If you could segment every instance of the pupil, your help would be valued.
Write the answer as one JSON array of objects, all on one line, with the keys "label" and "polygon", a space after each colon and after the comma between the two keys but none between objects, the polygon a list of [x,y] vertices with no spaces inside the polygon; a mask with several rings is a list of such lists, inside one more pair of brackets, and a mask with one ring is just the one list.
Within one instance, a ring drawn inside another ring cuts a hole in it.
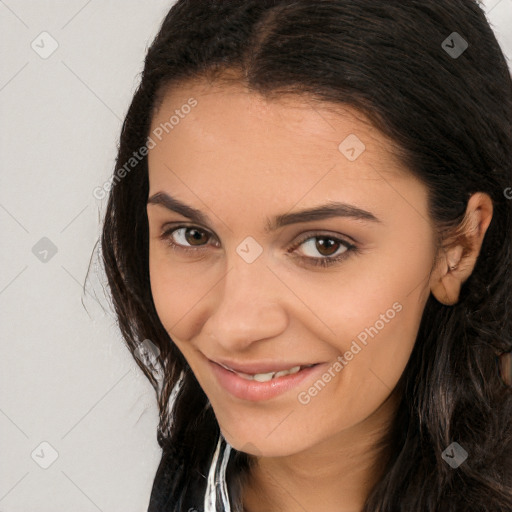
[{"label": "pupil", "polygon": [[[331,239],[327,238],[319,238],[318,241],[317,245],[320,253],[324,254],[325,255],[329,255],[337,251],[328,251],[334,246],[338,243]],[[323,253],[327,248],[327,254]],[[327,240],[330,242],[325,242]]]},{"label": "pupil", "polygon": [[[203,235],[201,232],[196,229],[192,228],[188,228],[187,233],[187,242],[190,243],[196,242],[200,242]],[[190,233],[194,233],[189,237]]]}]

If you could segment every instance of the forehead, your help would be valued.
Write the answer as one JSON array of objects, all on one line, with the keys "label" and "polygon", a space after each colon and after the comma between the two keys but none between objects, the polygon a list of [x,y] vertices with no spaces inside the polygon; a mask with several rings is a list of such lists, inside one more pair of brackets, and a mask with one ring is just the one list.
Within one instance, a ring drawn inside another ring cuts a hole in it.
[{"label": "forehead", "polygon": [[[162,95],[151,123],[151,131],[163,128],[162,138],[169,139],[168,135],[172,132],[176,140],[190,136],[203,137],[204,144],[215,137],[216,142],[223,140],[227,142],[234,141],[253,140],[256,147],[256,142],[265,143],[265,147],[279,148],[302,146],[305,142],[307,147],[315,146],[339,150],[340,136],[355,135],[366,142],[378,147],[380,151],[389,153],[388,157],[392,159],[392,142],[379,132],[361,112],[346,104],[336,104],[319,100],[308,94],[275,93],[270,97],[250,91],[238,81],[212,82],[194,80],[171,87]],[[192,100],[195,105],[192,109],[188,106]],[[173,116],[172,126],[169,128],[169,122]],[[236,151],[237,147],[229,147],[231,151]],[[265,129],[253,131],[256,127]],[[279,133],[277,140],[272,137]]]},{"label": "forehead", "polygon": [[150,194],[163,190],[178,191],[199,206],[196,196],[207,195],[228,202],[235,192],[247,202],[264,200],[266,204],[279,203],[286,195],[292,205],[303,199],[307,202],[346,199],[376,209],[383,208],[386,196],[390,205],[397,200],[397,191],[390,183],[403,182],[406,188],[414,185],[413,189],[403,190],[414,202],[419,200],[413,194],[423,193],[421,186],[393,153],[395,146],[358,111],[347,105],[330,104],[306,95],[289,94],[267,98],[236,83],[228,85],[195,81],[172,87],[166,92],[152,120],[150,134],[155,144],[148,154]]}]

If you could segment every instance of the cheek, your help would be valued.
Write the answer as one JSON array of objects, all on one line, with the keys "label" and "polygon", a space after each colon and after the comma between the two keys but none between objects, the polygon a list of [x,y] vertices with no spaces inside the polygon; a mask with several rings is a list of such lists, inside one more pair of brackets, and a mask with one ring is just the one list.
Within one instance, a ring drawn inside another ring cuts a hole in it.
[{"label": "cheek", "polygon": [[422,309],[417,300],[394,300],[398,296],[388,291],[381,295],[380,300],[375,297],[359,309],[349,299],[345,304],[352,317],[349,322],[342,314],[338,324],[333,324],[333,330],[338,336],[331,344],[342,358],[335,357],[329,368],[316,382],[312,382],[300,390],[302,394],[298,398],[299,404],[307,404],[298,407],[302,415],[302,428],[308,431],[316,431],[320,423],[325,435],[334,434],[341,430],[351,428],[374,414],[391,394],[408,362],[416,337]]},{"label": "cheek", "polygon": [[417,302],[402,299],[392,303],[385,301],[382,308],[377,308],[371,318],[365,315],[365,320],[357,322],[350,330],[349,336],[344,339],[344,346],[340,347],[347,362],[343,371],[350,375],[350,379],[354,387],[366,396],[373,396],[369,393],[386,394],[395,387],[408,361],[415,342],[422,311]]},{"label": "cheek", "polygon": [[424,247],[409,248],[400,255],[391,248],[359,259],[353,267],[342,273],[328,284],[310,285],[302,296],[306,302],[320,304],[321,317],[334,333],[330,338],[324,338],[345,360],[343,369],[336,373],[343,377],[335,379],[327,398],[345,404],[341,410],[354,412],[353,418],[368,414],[382,403],[396,385],[406,366],[415,343],[425,304],[429,296],[428,277],[431,266],[431,248],[426,240]]},{"label": "cheek", "polygon": [[[370,253],[359,255],[339,273],[339,277],[335,276],[324,290],[316,289],[317,297],[329,297],[323,301],[327,317],[326,321],[331,324],[334,332],[342,334],[342,339],[350,339],[365,331],[370,339],[388,339],[388,334],[393,338],[407,339],[411,345],[414,341],[424,306],[429,295],[428,281],[434,254],[434,248],[427,232],[420,231],[417,225],[411,232],[419,232],[417,239],[411,238],[403,231],[388,234],[387,240],[380,243],[379,248]],[[371,337],[370,332],[376,336]]]},{"label": "cheek", "polygon": [[202,279],[198,273],[183,271],[183,267],[172,263],[166,254],[164,249],[159,248],[152,249],[150,246],[149,267],[151,291],[158,316],[162,324],[173,339],[186,339],[188,335],[184,330],[188,314],[199,301],[204,291],[201,285]]}]

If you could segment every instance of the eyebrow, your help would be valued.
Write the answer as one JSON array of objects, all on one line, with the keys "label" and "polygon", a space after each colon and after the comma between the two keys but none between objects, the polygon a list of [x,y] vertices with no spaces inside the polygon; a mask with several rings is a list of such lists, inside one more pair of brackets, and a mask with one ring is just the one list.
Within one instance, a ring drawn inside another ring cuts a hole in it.
[{"label": "eyebrow", "polygon": [[[364,221],[368,221],[376,223],[382,222],[375,215],[370,212],[346,203],[332,201],[325,204],[296,212],[282,214],[275,217],[272,220],[267,218],[265,232],[269,233],[285,226],[298,223],[315,221],[337,217],[344,217]],[[188,218],[197,223],[204,224],[211,224],[209,217],[202,212],[186,204],[164,192],[158,192],[149,198],[147,204],[160,205],[171,211],[178,213]]]}]

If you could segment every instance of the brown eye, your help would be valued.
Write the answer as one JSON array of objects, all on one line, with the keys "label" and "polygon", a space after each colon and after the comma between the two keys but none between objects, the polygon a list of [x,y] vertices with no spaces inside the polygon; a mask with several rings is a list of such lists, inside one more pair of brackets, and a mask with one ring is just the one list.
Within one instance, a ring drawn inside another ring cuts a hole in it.
[{"label": "brown eye", "polygon": [[[306,237],[304,237],[291,248],[288,252],[298,252],[302,254],[298,257],[309,265],[326,267],[340,262],[350,254],[357,252],[357,247],[353,244],[343,239],[323,233],[311,233]],[[210,239],[215,237],[211,233],[205,230],[191,226],[179,226],[166,230],[160,237],[172,250],[195,254],[207,250]],[[300,251],[296,251],[300,247],[304,248]],[[218,247],[218,241],[213,246]]]},{"label": "brown eye", "polygon": [[160,238],[165,241],[174,248],[185,251],[190,250],[201,249],[206,246],[211,236],[208,232],[194,227],[180,226],[168,230],[161,235]]},{"label": "brown eye", "polygon": [[[353,244],[340,238],[323,233],[315,233],[301,239],[291,249],[300,253],[303,260],[315,266],[321,266],[326,267],[340,262],[352,252],[357,252],[357,247]],[[303,248],[299,251],[297,251],[298,248]]]},{"label": "brown eye", "polygon": [[346,249],[341,243],[331,238],[325,237],[316,237],[315,249],[323,256],[331,256],[336,253],[337,250],[340,245]]},{"label": "brown eye", "polygon": [[202,241],[203,243],[208,241],[208,236],[206,236],[204,231],[199,230],[195,228],[184,228],[184,237],[185,241],[191,245],[202,245]]},{"label": "brown eye", "polygon": [[[315,236],[307,239],[301,243],[301,247],[302,246],[311,251],[316,251],[318,255],[327,257],[329,256],[333,256],[337,251],[341,249],[341,253],[345,252],[348,248],[346,243],[328,236]],[[313,255],[306,255],[308,256],[315,257],[314,253]]]}]

